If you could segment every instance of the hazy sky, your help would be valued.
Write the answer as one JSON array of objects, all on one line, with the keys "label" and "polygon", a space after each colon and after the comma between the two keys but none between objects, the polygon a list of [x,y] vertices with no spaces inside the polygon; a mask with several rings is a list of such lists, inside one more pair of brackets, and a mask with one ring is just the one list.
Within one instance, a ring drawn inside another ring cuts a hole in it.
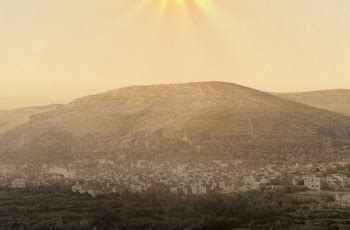
[{"label": "hazy sky", "polygon": [[[75,98],[129,85],[133,85],[217,80],[232,82],[267,91],[298,91],[334,88],[350,88],[350,0],[198,0],[200,4],[192,0],[16,0],[0,0],[0,109],[44,104],[68,102]],[[168,1],[170,5],[161,10],[160,4],[164,1]]]}]

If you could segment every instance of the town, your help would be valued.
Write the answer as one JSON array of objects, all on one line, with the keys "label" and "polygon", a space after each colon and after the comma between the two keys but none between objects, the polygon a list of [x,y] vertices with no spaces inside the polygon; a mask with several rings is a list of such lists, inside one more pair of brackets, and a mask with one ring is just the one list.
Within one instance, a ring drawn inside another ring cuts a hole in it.
[{"label": "town", "polygon": [[140,193],[151,191],[156,192],[167,192],[178,195],[200,195],[212,193],[226,194],[235,193],[242,193],[253,190],[260,191],[275,191],[294,194],[309,192],[313,192],[313,194],[326,193],[331,197],[332,204],[343,207],[350,207],[350,162],[346,160],[326,164],[284,165],[269,165],[256,170],[241,160],[230,161],[214,160],[208,163],[185,163],[157,162],[142,160],[126,162],[107,159],[98,159],[96,160],[77,160],[69,163],[45,164],[0,165],[0,186],[15,189],[20,189],[31,187],[58,185],[70,186],[73,192],[84,194],[89,194],[94,197],[107,194]]}]

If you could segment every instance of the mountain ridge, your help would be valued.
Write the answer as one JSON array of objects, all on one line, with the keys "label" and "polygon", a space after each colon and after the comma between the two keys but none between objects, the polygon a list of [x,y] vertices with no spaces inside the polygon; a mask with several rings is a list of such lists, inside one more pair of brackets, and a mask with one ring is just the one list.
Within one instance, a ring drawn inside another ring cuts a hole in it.
[{"label": "mountain ridge", "polygon": [[331,89],[329,90],[323,90],[303,92],[291,93],[271,93],[273,95],[286,99],[302,103],[315,107],[350,116],[350,89]]},{"label": "mountain ridge", "polygon": [[279,161],[288,159],[292,161],[305,160],[326,160],[333,158],[346,156],[350,148],[350,121],[349,117],[287,100],[259,91],[232,83],[218,82],[192,83],[127,87],[78,99],[68,104],[43,113],[32,116],[29,122],[0,136],[0,158],[5,161],[10,161],[19,156],[26,161],[34,160],[39,161],[106,156],[127,159],[142,159],[146,158],[159,159],[233,159],[242,158],[252,161],[274,160]]},{"label": "mountain ridge", "polygon": [[21,125],[25,123],[30,120],[31,116],[51,110],[52,110],[60,106],[62,106],[58,104],[51,104],[53,105],[38,106],[19,108],[7,110],[0,110],[0,134],[5,132],[11,129]]}]

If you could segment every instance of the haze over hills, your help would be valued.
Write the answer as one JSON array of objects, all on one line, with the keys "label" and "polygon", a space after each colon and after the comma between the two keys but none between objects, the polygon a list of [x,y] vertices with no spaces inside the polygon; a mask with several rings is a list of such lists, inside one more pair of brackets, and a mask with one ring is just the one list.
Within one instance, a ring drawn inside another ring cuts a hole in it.
[{"label": "haze over hills", "polygon": [[5,132],[17,126],[19,126],[29,121],[29,120],[32,115],[52,110],[58,107],[59,105],[54,104],[52,105],[33,107],[20,108],[11,110],[0,110],[0,134]]},{"label": "haze over hills", "polygon": [[31,117],[30,121],[5,133],[0,136],[0,160],[5,161],[43,161],[68,160],[74,158],[102,157],[109,156],[131,159],[170,159],[174,160],[227,159],[245,159],[253,162],[272,161],[283,161],[296,162],[302,160],[325,161],[348,155],[350,147],[350,117],[279,98],[272,95],[231,83],[217,82],[204,82],[170,85],[140,86],[123,88],[79,99],[71,103]]},{"label": "haze over hills", "polygon": [[273,93],[273,95],[281,97],[290,100],[306,104],[315,107],[320,108],[350,116],[350,89],[335,89],[333,90],[311,91],[312,92],[289,93]]}]

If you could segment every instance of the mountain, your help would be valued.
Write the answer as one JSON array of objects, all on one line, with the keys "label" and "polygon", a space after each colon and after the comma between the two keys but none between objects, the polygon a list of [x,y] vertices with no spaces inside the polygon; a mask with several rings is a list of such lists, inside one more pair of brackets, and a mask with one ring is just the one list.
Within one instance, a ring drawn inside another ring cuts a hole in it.
[{"label": "mountain", "polygon": [[128,87],[78,99],[71,103],[37,115],[33,115],[28,122],[5,133],[0,136],[0,161],[5,162],[10,161],[41,162],[87,158],[116,157],[123,159],[183,160],[190,161],[197,161],[211,159],[242,159],[256,163],[287,161],[291,163],[301,161],[327,161],[348,155],[350,147],[350,117],[287,100],[259,91],[230,83],[218,82],[203,82],[182,84]]},{"label": "mountain", "polygon": [[284,98],[290,100],[306,104],[315,107],[320,108],[338,113],[343,114],[350,116],[350,90],[346,89],[336,89],[332,90],[312,91],[311,92],[289,93],[273,93],[273,95]]},{"label": "mountain", "polygon": [[43,106],[35,107],[29,107],[10,110],[0,110],[0,134],[12,129],[17,126],[23,125],[24,124],[29,121],[30,117],[33,115],[49,111],[54,109],[58,107],[59,105],[54,104],[52,105]]}]

